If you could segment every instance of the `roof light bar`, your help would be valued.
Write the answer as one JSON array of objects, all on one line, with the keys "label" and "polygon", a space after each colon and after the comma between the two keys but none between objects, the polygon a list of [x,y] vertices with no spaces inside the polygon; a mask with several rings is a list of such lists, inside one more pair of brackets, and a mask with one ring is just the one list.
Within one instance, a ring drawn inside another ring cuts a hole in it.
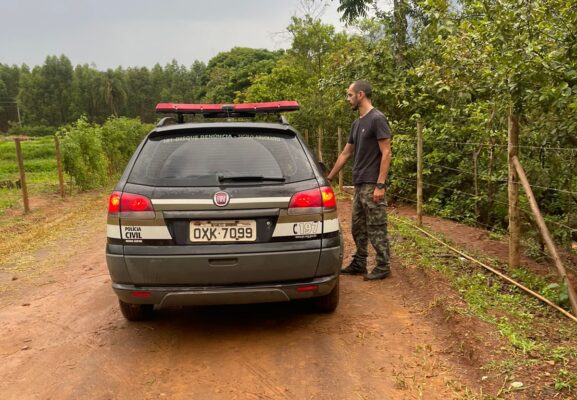
[{"label": "roof light bar", "polygon": [[222,114],[226,116],[228,114],[244,115],[265,114],[272,114],[290,111],[294,111],[299,110],[299,105],[297,101],[279,101],[275,102],[250,103],[238,104],[186,104],[164,103],[157,104],[156,108],[156,112],[161,113],[192,114],[197,114],[210,116],[216,114]]}]

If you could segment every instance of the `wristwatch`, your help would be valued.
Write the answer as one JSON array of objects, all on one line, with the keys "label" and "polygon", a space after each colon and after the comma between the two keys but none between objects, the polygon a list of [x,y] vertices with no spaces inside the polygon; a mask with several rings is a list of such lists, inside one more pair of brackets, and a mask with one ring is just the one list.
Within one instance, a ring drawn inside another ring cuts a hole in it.
[{"label": "wristwatch", "polygon": [[379,190],[385,189],[385,183],[383,183],[378,182],[377,181],[376,186]]}]

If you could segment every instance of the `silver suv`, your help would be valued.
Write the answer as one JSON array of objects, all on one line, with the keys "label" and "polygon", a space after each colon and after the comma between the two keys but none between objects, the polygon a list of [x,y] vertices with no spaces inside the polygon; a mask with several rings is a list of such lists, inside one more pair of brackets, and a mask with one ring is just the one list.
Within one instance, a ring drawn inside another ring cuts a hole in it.
[{"label": "silver suv", "polygon": [[[257,303],[308,299],[320,312],[333,312],[339,301],[339,275],[342,258],[341,239],[334,192],[323,176],[321,168],[297,132],[283,118],[277,123],[240,122],[234,117],[249,117],[298,109],[296,101],[232,105],[159,104],[156,111],[176,113],[178,123],[169,125],[166,117],[144,139],[135,152],[109,199],[106,257],[113,288],[118,297],[122,314],[129,320],[142,320],[151,317],[154,307],[173,306]],[[184,123],[184,114],[229,118],[223,122]]]}]

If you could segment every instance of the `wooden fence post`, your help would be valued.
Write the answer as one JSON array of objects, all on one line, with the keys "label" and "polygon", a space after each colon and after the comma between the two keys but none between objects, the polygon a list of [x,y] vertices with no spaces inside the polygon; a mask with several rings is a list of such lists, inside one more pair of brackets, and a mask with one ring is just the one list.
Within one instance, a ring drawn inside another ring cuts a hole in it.
[{"label": "wooden fence post", "polygon": [[422,218],[423,196],[423,132],[424,124],[422,120],[418,120],[417,123],[417,226],[422,227]]},{"label": "wooden fence post", "polygon": [[475,217],[476,221],[479,221],[480,214],[479,205],[479,175],[478,171],[479,157],[482,151],[483,145],[484,144],[480,144],[477,150],[473,150],[473,169],[474,187],[475,201],[474,205],[475,213]]},{"label": "wooden fence post", "polygon": [[318,155],[318,159],[321,163],[323,160],[322,150],[323,140],[323,132],[322,128],[319,127],[318,130],[317,145]]},{"label": "wooden fence post", "polygon": [[20,175],[20,181],[23,199],[24,211],[26,213],[30,212],[29,202],[28,195],[24,165],[22,154],[21,145],[21,138],[15,138],[14,141],[15,142],[17,159]]},{"label": "wooden fence post", "polygon": [[61,197],[63,198],[65,197],[63,173],[61,156],[59,139],[55,134],[54,138],[55,142],[56,155],[59,184],[59,188]]},{"label": "wooden fence post", "polygon": [[509,266],[511,269],[518,268],[520,264],[520,216],[518,200],[518,176],[516,172],[513,160],[518,154],[519,118],[511,110],[509,115],[508,124],[508,192],[509,244]]},{"label": "wooden fence post", "polygon": [[568,277],[564,266],[561,261],[544,219],[541,213],[524,170],[517,156],[513,156],[512,161],[528,198],[532,210],[537,224],[547,248],[557,268],[559,274],[567,286],[568,290],[570,303],[574,314],[577,315],[577,296]]},{"label": "wooden fence post", "polygon": [[305,129],[304,132],[304,136],[305,142],[307,145],[308,147],[309,143],[309,133],[308,129]]},{"label": "wooden fence post", "polygon": [[[338,153],[337,157],[341,154],[342,150],[342,132],[341,127],[338,127],[337,131],[338,143]],[[342,168],[339,172],[338,178],[338,182],[339,190],[341,193],[343,190],[343,172]]]}]

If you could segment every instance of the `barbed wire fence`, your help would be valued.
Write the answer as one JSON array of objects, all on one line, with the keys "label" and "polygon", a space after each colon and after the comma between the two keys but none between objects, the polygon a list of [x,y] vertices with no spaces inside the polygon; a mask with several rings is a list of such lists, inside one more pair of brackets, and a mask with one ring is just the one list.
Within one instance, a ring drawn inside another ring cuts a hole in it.
[{"label": "barbed wire fence", "polygon": [[[510,243],[516,240],[523,244],[524,252],[532,258],[555,259],[555,254],[547,245],[547,240],[538,228],[538,218],[530,204],[529,193],[524,193],[515,201],[519,214],[519,239],[511,238],[510,221],[509,217],[511,201],[509,190],[512,185],[518,190],[522,183],[517,180],[512,184],[508,172],[511,162],[509,141],[504,134],[488,136],[486,140],[461,141],[438,138],[433,128],[424,128],[422,167],[422,180],[418,175],[417,161],[418,137],[416,127],[396,130],[393,142],[393,162],[390,170],[387,194],[389,202],[407,204],[418,208],[420,202],[424,213],[450,219],[487,230],[497,236],[509,238]],[[555,243],[566,249],[564,260],[568,269],[577,274],[577,257],[573,256],[571,248],[577,246],[577,174],[571,171],[577,171],[577,148],[552,145],[536,146],[532,144],[517,143],[518,162],[527,168],[528,186],[541,211],[543,221],[551,232]],[[331,169],[348,137],[348,130],[341,128],[339,145],[339,133],[312,128],[307,131],[308,144],[318,159]],[[344,186],[352,186],[351,165],[350,161],[342,172]],[[418,198],[419,180],[422,187],[422,202]]]}]

